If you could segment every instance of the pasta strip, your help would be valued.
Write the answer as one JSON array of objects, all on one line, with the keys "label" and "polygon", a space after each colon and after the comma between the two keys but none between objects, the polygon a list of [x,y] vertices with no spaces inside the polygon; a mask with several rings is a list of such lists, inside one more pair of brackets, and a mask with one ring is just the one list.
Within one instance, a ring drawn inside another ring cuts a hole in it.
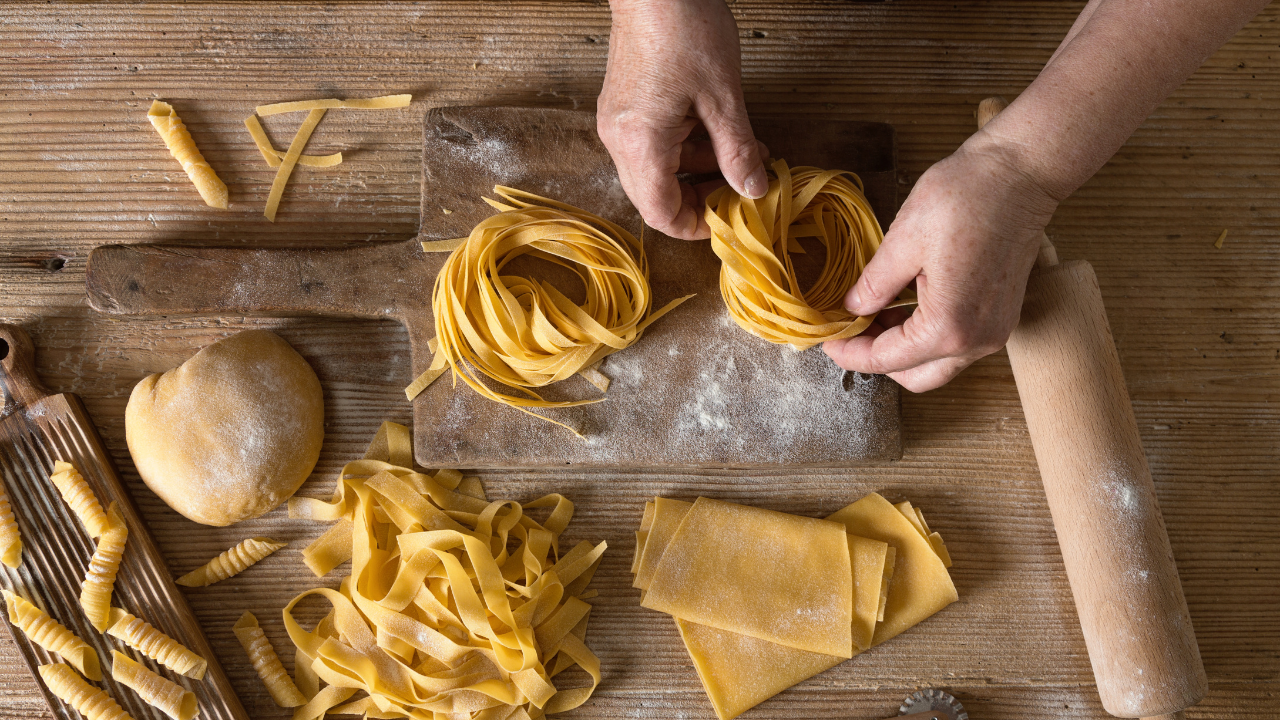
[{"label": "pasta strip", "polygon": [[110,625],[111,603],[114,585],[128,537],[128,528],[119,513],[116,504],[112,502],[107,513],[107,528],[99,538],[95,551],[90,561],[82,587],[80,603],[91,624],[100,632],[105,632]]},{"label": "pasta strip", "polygon": [[299,128],[286,154],[281,160],[269,194],[264,214],[270,222],[274,222],[279,204],[285,187],[302,151],[315,128],[326,113],[324,109],[315,109],[310,112]]},{"label": "pasta strip", "polygon": [[23,632],[30,640],[48,651],[59,655],[90,680],[100,681],[102,677],[98,656],[91,647],[67,628],[49,616],[32,603],[8,590],[4,590],[9,620],[12,624]]},{"label": "pasta strip", "polygon": [[4,485],[0,481],[0,561],[12,569],[21,566],[23,545],[18,525]]},{"label": "pasta strip", "polygon": [[168,103],[157,100],[152,103],[148,113],[148,118],[165,143],[174,158],[180,163],[202,198],[208,206],[223,209],[228,208],[228,191],[226,186],[218,177],[199,151],[185,125]]},{"label": "pasta strip", "polygon": [[[279,167],[286,153],[281,152],[274,148],[261,125],[256,115],[250,115],[244,122],[260,153],[270,167]],[[323,168],[336,166],[344,161],[341,153],[337,153],[324,156],[300,155],[298,159],[298,165]]]},{"label": "pasta strip", "polygon": [[100,503],[79,471],[69,463],[55,460],[53,473],[50,477],[63,499],[78,517],[92,538],[98,538],[107,527],[107,518]]},{"label": "pasta strip", "polygon": [[158,630],[145,621],[119,608],[112,608],[110,616],[110,625],[106,633],[119,639],[127,645],[159,663],[178,673],[196,680],[202,680],[207,668],[207,661],[177,641]]},{"label": "pasta strip", "polygon": [[117,651],[113,651],[112,679],[132,689],[148,704],[160,710],[175,720],[192,720],[198,713],[197,701],[194,693],[152,671]]},{"label": "pasta strip", "polygon": [[[742,197],[726,185],[708,196],[704,216],[711,229],[713,250],[722,261],[720,288],[731,318],[748,333],[801,351],[821,342],[858,335],[869,326],[875,316],[855,317],[843,309],[843,298],[883,241],[883,233],[865,196],[861,180],[854,173],[806,167],[789,168],[783,159],[772,163],[773,174],[767,194],[759,200]],[[790,255],[804,252],[795,239],[802,237],[814,238],[827,248],[823,270],[812,288],[800,289]],[[894,305],[915,301],[908,299]]]},{"label": "pasta strip", "polygon": [[[599,402],[604,398],[548,402],[533,390],[585,372],[598,387],[608,384],[594,368],[603,358],[635,343],[650,324],[692,296],[681,297],[652,313],[648,266],[642,241],[623,228],[588,211],[513,188],[495,186],[494,191],[503,201],[485,200],[500,212],[477,225],[463,244],[454,249],[437,276],[432,299],[436,330],[433,364],[405,392],[411,399],[447,369],[482,396],[544,419],[527,408],[560,408]],[[555,263],[577,274],[586,289],[584,304],[576,305],[548,282],[499,274],[508,263],[524,254]],[[491,388],[482,377],[519,390],[519,395]],[[444,249],[424,242],[424,250]]]},{"label": "pasta strip", "polygon": [[203,565],[175,581],[181,585],[189,587],[204,587],[236,575],[287,545],[287,543],[275,541],[269,538],[247,538]]},{"label": "pasta strip", "polygon": [[246,612],[233,627],[234,633],[249,657],[254,668],[274,701],[281,707],[294,707],[305,705],[307,701],[285,670],[274,648],[259,625],[255,616],[250,612]]},{"label": "pasta strip", "polygon": [[132,716],[123,710],[118,703],[102,690],[90,685],[66,664],[54,663],[39,666],[39,673],[46,686],[56,696],[89,720],[133,720]]},{"label": "pasta strip", "polygon": [[309,110],[342,108],[347,109],[386,109],[408,107],[413,97],[409,94],[394,95],[380,96],[372,98],[342,99],[326,99],[295,101],[263,105],[256,108],[257,115],[264,117],[281,113]]}]

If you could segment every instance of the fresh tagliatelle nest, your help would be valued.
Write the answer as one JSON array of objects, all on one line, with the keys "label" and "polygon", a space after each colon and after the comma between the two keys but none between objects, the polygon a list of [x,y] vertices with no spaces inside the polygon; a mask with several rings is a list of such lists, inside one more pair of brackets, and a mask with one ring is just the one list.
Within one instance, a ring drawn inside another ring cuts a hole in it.
[{"label": "fresh tagliatelle nest", "polygon": [[[411,400],[448,368],[481,396],[529,412],[526,408],[561,408],[598,402],[602,399],[548,401],[533,391],[580,373],[590,377],[600,359],[634,344],[648,326],[688,297],[676,299],[653,313],[648,266],[642,240],[616,224],[576,207],[512,188],[497,186],[493,191],[506,202],[484,199],[500,213],[483,220],[466,239],[422,243],[425,251],[453,250],[436,279],[433,296],[436,333],[433,364],[405,391]],[[547,281],[501,274],[509,262],[526,255],[555,263],[576,274],[585,288],[585,301],[578,305]],[[521,391],[520,395],[492,388],[481,377]],[[608,379],[588,377],[603,391]]]},{"label": "fresh tagliatelle nest", "polygon": [[[865,331],[875,316],[854,316],[843,309],[843,299],[883,241],[883,233],[866,198],[860,178],[851,172],[804,167],[789,168],[783,159],[772,162],[772,176],[767,194],[759,200],[743,197],[727,186],[712,193],[707,199],[705,217],[711,229],[713,250],[722,261],[721,292],[733,320],[747,332],[769,341],[803,350],[825,341],[851,337]],[[827,249],[821,274],[811,288],[802,291],[790,255],[804,252],[797,238],[815,238]]]},{"label": "fresh tagliatelle nest", "polygon": [[[294,714],[294,720],[315,720],[330,714],[361,714],[381,718],[473,718],[477,720],[527,720],[575,708],[587,700],[600,680],[599,661],[584,643],[592,593],[585,591],[607,546],[583,542],[561,555],[559,539],[573,515],[573,504],[561,495],[551,494],[523,506],[513,501],[487,502],[477,480],[446,469],[431,475],[413,470],[408,428],[385,422],[365,458],[345,465],[332,502],[301,498],[290,499],[290,516],[338,523],[304,551],[305,562],[320,576],[350,558],[352,571],[337,590],[320,587],[297,596],[283,611],[286,628],[297,649],[297,685],[310,700]],[[297,603],[312,594],[326,599],[334,608],[313,630],[306,630],[293,616]],[[576,665],[592,677],[590,686],[559,689],[552,678]],[[525,514],[524,508],[552,508],[541,524]]]}]

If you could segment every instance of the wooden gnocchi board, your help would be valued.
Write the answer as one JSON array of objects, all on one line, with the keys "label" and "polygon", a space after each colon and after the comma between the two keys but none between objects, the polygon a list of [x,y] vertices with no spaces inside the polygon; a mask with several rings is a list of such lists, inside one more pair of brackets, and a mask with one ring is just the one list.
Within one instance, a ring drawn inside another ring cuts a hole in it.
[{"label": "wooden gnocchi board", "polygon": [[[0,476],[18,522],[24,547],[22,563],[15,569],[0,565],[0,585],[27,599],[94,648],[103,670],[102,688],[135,719],[167,720],[167,715],[145,703],[134,691],[111,679],[111,651],[116,649],[196,694],[202,720],[249,720],[183,595],[179,592],[156,544],[128,494],[94,426],[77,396],[69,394],[53,395],[44,390],[34,372],[33,347],[25,332],[13,325],[0,325]],[[174,673],[132,650],[116,638],[97,632],[79,605],[80,585],[96,545],[49,479],[55,459],[75,464],[104,507],[116,503],[130,531],[111,603],[143,619],[206,659],[209,666],[203,679],[198,681]],[[79,713],[53,696],[39,679],[38,666],[62,660],[29,640],[23,632],[9,623],[5,611],[5,624],[57,719],[79,720]]]},{"label": "wooden gnocchi board", "polygon": [[[639,343],[606,359],[601,370],[613,380],[605,402],[545,412],[582,432],[584,439],[535,417],[484,399],[446,375],[418,397],[413,406],[416,459],[423,467],[526,468],[643,466],[668,469],[722,467],[840,467],[901,457],[899,387],[887,378],[844,373],[816,347],[801,353],[749,336],[729,319],[718,289],[720,262],[706,242],[687,243],[644,229],[655,308],[685,294],[696,296],[650,327]],[[251,249],[145,245],[100,247],[91,254],[86,275],[91,306],[110,314],[304,314],[396,319],[408,328],[415,376],[430,364],[427,342],[435,335],[430,306],[431,287],[446,254],[421,252],[417,241],[461,237],[494,211],[481,200],[497,184],[510,185],[588,209],[641,235],[641,223],[596,132],[593,112],[491,106],[430,109],[424,127],[421,233],[418,239],[334,249]],[[881,123],[759,116],[752,120],[757,136],[791,164],[855,170],[882,225],[887,227],[897,206],[893,128]],[[578,377],[544,389],[548,399],[599,397],[599,392]],[[573,299],[577,280],[548,262],[528,272],[545,273]],[[803,257],[817,277],[821,247]]]}]

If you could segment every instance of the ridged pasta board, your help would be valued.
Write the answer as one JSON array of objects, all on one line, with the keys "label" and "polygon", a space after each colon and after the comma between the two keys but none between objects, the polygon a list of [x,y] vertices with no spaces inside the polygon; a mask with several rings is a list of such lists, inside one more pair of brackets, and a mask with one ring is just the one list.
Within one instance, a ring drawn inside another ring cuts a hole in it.
[{"label": "ridged pasta board", "polygon": [[[68,394],[50,395],[42,388],[34,372],[33,348],[25,332],[13,325],[0,325],[0,476],[19,526],[23,543],[22,564],[17,568],[0,567],[0,586],[28,600],[90,645],[97,654],[105,677],[99,685],[135,719],[167,720],[163,713],[145,703],[135,692],[111,679],[111,651],[116,649],[195,694],[203,720],[249,720],[187,603],[175,585],[158,548],[124,488],[110,458],[78,397]],[[114,590],[112,603],[143,619],[209,661],[203,680],[197,681],[171,672],[93,627],[80,606],[81,583],[95,546],[78,518],[61,497],[49,478],[56,460],[73,463],[104,507],[114,502],[130,531]],[[5,612],[5,624],[57,719],[75,720],[81,716],[73,709],[53,696],[39,679],[38,666],[61,661],[11,625]]]},{"label": "ridged pasta board", "polygon": [[[643,228],[655,309],[678,297],[697,294],[649,328],[637,344],[604,360],[601,370],[613,380],[604,403],[547,411],[547,415],[582,430],[585,440],[541,420],[497,404],[444,377],[421,394],[413,403],[416,459],[423,467],[518,468],[649,466],[654,468],[763,467],[839,467],[900,458],[902,451],[898,386],[883,376],[845,375],[816,347],[801,353],[750,336],[730,321],[719,291],[720,262],[707,243],[685,243]],[[436,334],[430,307],[432,287],[445,253],[422,253],[417,241],[464,237],[494,210],[482,201],[500,183],[582,207],[641,235],[640,217],[623,193],[615,168],[596,134],[594,113],[538,108],[457,107],[430,109],[425,117],[421,227],[419,239],[332,249],[248,249],[143,245],[99,247],[90,255],[87,282],[91,306],[109,314],[316,315],[395,319],[408,328],[415,377],[431,363],[428,341]],[[781,120],[760,112],[751,121],[758,137],[790,164],[856,171],[881,225],[887,227],[897,207],[894,131],[888,124],[793,117]],[[579,302],[580,282],[564,269],[537,260],[536,273]],[[600,393],[577,377],[544,390],[547,399],[594,398]],[[820,271],[820,246],[796,260],[801,282]],[[522,257],[508,267],[533,270]]]}]

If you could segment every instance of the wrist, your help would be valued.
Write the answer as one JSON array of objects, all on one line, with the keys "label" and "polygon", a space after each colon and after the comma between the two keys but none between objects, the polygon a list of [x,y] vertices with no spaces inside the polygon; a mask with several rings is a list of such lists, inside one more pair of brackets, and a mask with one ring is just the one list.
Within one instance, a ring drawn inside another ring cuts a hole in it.
[{"label": "wrist", "polygon": [[960,152],[982,157],[994,165],[1002,180],[1014,188],[1034,207],[1047,209],[1049,215],[1086,180],[1088,176],[1077,178],[1070,170],[1069,163],[1054,160],[1039,144],[1029,142],[1007,132],[1008,122],[998,123],[1003,114],[971,137],[961,146]]}]

